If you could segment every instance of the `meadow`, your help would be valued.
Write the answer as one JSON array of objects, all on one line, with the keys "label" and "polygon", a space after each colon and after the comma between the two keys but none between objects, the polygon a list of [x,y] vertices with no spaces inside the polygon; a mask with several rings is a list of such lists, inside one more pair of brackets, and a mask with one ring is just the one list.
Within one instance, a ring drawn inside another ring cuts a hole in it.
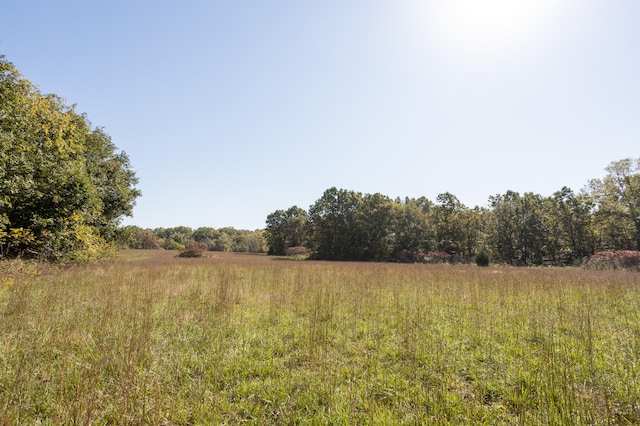
[{"label": "meadow", "polygon": [[139,424],[162,425],[233,424],[576,424],[638,424],[640,415],[640,274],[621,271],[589,271],[577,268],[529,268],[297,261],[258,255],[219,253],[204,259],[175,258],[175,251],[124,251],[121,260],[66,268],[41,267],[5,262],[0,267],[0,424]]}]

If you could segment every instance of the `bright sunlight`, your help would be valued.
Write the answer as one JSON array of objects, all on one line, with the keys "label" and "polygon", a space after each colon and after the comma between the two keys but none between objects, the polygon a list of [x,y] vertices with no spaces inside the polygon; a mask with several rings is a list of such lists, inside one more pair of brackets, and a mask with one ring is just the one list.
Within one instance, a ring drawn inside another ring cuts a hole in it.
[{"label": "bright sunlight", "polygon": [[447,0],[441,1],[427,2],[424,7],[428,22],[428,30],[438,43],[453,54],[470,60],[490,60],[513,54],[529,48],[549,34],[550,28],[566,15],[570,0]]}]

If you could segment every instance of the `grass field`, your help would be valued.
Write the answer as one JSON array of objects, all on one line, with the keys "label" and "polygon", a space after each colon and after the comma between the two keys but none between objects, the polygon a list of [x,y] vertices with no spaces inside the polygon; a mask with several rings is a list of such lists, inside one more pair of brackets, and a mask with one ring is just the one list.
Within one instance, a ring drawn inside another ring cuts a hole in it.
[{"label": "grass field", "polygon": [[0,423],[5,424],[542,424],[640,424],[640,273],[600,272],[569,268],[559,269],[291,261],[256,255],[221,254],[205,259],[181,259],[166,251],[125,251],[121,261],[64,269],[33,269],[6,263],[0,268]]}]

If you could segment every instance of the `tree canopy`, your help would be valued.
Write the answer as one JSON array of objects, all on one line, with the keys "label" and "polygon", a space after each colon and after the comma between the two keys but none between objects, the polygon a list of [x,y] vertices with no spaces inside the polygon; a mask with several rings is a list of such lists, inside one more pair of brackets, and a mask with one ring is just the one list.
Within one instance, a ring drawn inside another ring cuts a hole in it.
[{"label": "tree canopy", "polygon": [[281,254],[293,243],[290,217],[304,218],[305,227],[297,227],[295,244],[308,247],[316,258],[331,260],[394,261],[418,261],[426,259],[455,259],[468,261],[478,253],[489,254],[494,261],[515,265],[568,265],[580,263],[599,250],[640,250],[640,160],[625,159],[611,163],[602,179],[594,179],[578,194],[565,186],[548,198],[534,193],[521,194],[511,190],[490,197],[488,208],[468,208],[449,192],[438,194],[435,203],[423,197],[417,199],[393,200],[381,194],[363,194],[345,189],[329,188],[306,212],[298,207],[274,212],[268,216],[265,234],[270,254]]},{"label": "tree canopy", "polygon": [[124,247],[136,249],[151,249],[182,250],[192,243],[201,243],[208,251],[262,253],[266,250],[263,230],[240,230],[230,227],[217,229],[210,227],[201,227],[194,230],[186,226],[180,226],[169,228],[144,229],[132,224],[121,229],[121,240]]},{"label": "tree canopy", "polygon": [[121,218],[131,214],[135,199],[142,194],[135,187],[138,181],[126,154],[118,150],[104,129],[93,127],[85,115],[77,112],[60,97],[50,94],[46,95],[20,74],[17,68],[0,55],[0,255],[37,257],[50,260],[81,261],[100,257],[109,251]]}]

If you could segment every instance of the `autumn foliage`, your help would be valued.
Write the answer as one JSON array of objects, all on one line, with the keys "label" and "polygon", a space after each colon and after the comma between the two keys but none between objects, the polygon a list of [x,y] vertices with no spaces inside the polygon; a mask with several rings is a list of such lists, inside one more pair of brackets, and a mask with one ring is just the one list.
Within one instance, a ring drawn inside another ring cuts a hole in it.
[{"label": "autumn foliage", "polygon": [[639,272],[640,270],[640,251],[622,250],[618,250],[616,251],[604,251],[593,254],[586,263],[586,267],[589,269],[600,270],[613,270],[622,269]]},{"label": "autumn foliage", "polygon": [[207,250],[207,246],[205,243],[192,241],[186,244],[185,249],[177,256],[182,257],[190,257],[192,258],[203,257]]}]

